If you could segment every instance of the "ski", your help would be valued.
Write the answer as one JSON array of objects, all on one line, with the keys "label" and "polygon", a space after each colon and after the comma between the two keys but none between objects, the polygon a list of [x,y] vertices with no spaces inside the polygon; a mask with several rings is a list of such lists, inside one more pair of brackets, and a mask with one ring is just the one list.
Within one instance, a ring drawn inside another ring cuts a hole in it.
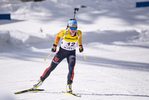
[{"label": "ski", "polygon": [[67,94],[77,97],[81,97],[82,96],[74,93],[72,93],[63,91],[61,92]]},{"label": "ski", "polygon": [[31,92],[35,92],[44,91],[44,89],[36,89],[30,88],[32,89],[28,89],[21,91],[13,93],[15,94],[19,94]]},{"label": "ski", "polygon": [[[44,89],[36,89],[30,88],[32,89],[21,90],[23,91],[16,92],[13,94],[19,94],[32,92],[37,92],[44,91]],[[62,91],[62,93],[71,95],[76,97],[80,97],[82,96],[74,93],[73,93]]]}]

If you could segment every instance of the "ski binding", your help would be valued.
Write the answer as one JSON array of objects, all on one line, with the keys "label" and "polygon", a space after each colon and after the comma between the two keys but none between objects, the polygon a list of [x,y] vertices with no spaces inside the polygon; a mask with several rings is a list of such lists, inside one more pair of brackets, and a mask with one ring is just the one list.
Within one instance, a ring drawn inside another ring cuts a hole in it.
[{"label": "ski binding", "polygon": [[75,94],[75,93],[62,91],[62,93],[68,94],[76,97],[81,97],[81,95]]}]

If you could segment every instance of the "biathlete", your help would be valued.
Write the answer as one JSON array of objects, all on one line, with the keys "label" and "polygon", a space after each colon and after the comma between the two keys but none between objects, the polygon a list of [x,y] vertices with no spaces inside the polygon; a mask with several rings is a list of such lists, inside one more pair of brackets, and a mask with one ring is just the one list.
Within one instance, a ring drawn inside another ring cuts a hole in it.
[{"label": "biathlete", "polygon": [[76,47],[78,43],[79,45],[79,51],[82,52],[83,52],[82,40],[81,36],[82,38],[82,32],[79,30],[77,30],[77,20],[75,19],[70,19],[70,21],[68,23],[66,30],[61,30],[57,35],[55,39],[55,43],[54,43],[52,48],[51,50],[52,52],[56,52],[56,49],[59,42],[60,38],[63,38],[60,43],[60,47],[59,50],[55,55],[52,61],[50,66],[45,70],[43,74],[40,78],[40,79],[37,84],[33,85],[34,90],[35,89],[42,85],[42,84],[44,81],[56,67],[64,58],[66,58],[68,63],[69,71],[67,78],[67,86],[66,91],[72,93],[72,86],[74,75],[74,69],[76,61]]}]

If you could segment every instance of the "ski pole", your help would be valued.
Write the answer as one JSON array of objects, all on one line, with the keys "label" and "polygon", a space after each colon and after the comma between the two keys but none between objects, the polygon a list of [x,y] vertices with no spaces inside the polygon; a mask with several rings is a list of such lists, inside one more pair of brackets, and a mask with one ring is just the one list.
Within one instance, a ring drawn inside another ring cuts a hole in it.
[{"label": "ski pole", "polygon": [[44,59],[45,62],[46,60],[52,53],[51,51],[50,54],[45,58]]},{"label": "ski pole", "polygon": [[83,52],[82,53],[82,54],[85,60],[87,59],[87,58]]}]

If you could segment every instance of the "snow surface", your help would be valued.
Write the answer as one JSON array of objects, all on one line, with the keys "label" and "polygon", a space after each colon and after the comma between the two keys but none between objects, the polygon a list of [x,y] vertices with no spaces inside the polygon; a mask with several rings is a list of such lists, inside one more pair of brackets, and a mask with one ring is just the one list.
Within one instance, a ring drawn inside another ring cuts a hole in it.
[{"label": "snow surface", "polygon": [[[0,93],[0,100],[51,100],[74,100],[78,99],[85,100],[149,100],[149,28],[148,30],[149,20],[148,7],[142,8],[135,8],[135,3],[143,0],[48,0],[41,2],[31,2],[23,3],[18,0],[1,0],[0,5],[0,13],[11,13],[12,20],[0,20],[0,81],[1,91],[5,91]],[[46,62],[42,60],[49,54],[56,35],[59,31],[66,28],[67,22],[69,19],[73,17],[73,10],[75,6],[81,9],[77,12],[76,17],[78,21],[78,27],[83,33],[83,39],[84,53],[88,59],[84,59],[82,54],[77,50],[77,61],[75,69],[75,76],[73,86],[73,91],[82,95],[82,97],[78,98],[63,94],[60,92],[66,89],[67,75],[68,71],[67,66],[67,61],[65,60],[58,65],[57,67],[45,81],[41,87],[45,89],[45,92],[14,95],[14,92],[30,88],[35,84],[46,68],[49,66],[54,54],[49,57]],[[80,8],[83,5],[88,6],[85,8]]]}]

